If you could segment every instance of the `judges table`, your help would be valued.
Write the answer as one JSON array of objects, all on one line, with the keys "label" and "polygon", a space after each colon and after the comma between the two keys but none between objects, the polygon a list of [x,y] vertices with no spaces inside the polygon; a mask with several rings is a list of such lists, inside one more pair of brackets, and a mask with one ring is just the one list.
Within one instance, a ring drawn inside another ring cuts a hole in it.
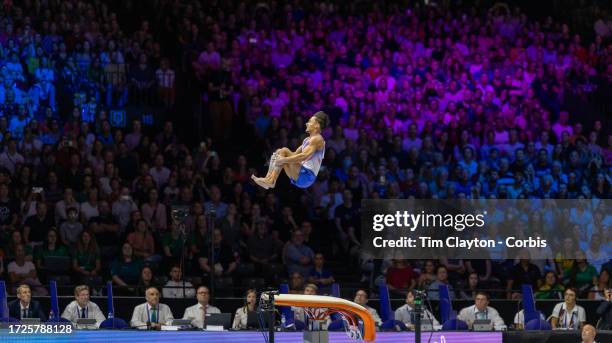
[{"label": "judges table", "polygon": [[[247,331],[208,332],[198,331],[165,331],[161,332],[155,331],[127,330],[96,330],[90,331],[82,330],[66,335],[21,335],[9,334],[7,330],[1,330],[0,335],[0,342],[52,342],[56,343],[71,342],[94,342],[105,343],[112,342],[121,343],[140,342],[144,343],[161,342],[184,343],[188,342],[225,343],[265,343],[263,332]],[[434,332],[429,343],[502,343],[502,333],[499,332]],[[383,332],[376,335],[376,342],[393,343],[409,343],[414,342],[414,333],[405,333]],[[275,343],[293,343],[302,342],[303,332],[276,332],[275,337]],[[329,341],[335,343],[355,343],[343,332],[329,332]],[[429,333],[423,333],[423,342],[427,342],[429,338]]]},{"label": "judges table", "polygon": [[[205,332],[199,331],[166,331],[162,332],[133,330],[82,330],[64,335],[40,335],[10,334],[8,330],[0,330],[0,342],[98,342],[102,343],[115,342],[141,342],[145,343],[158,342],[200,342],[215,343],[219,342],[246,343],[252,343],[265,342],[263,332],[247,331]],[[520,342],[547,343],[580,343],[580,337],[578,332],[559,331],[530,331],[526,332],[516,331],[512,332],[434,332],[430,341],[430,332],[423,332],[422,342],[439,343],[499,343],[503,342],[516,343]],[[375,342],[396,343],[409,343],[414,342],[414,334],[405,332],[400,333],[390,332],[378,332]],[[302,341],[302,332],[276,332],[274,342],[293,343]],[[345,343],[354,342],[343,332],[329,332],[330,342]],[[597,342],[612,342],[612,331],[601,331],[597,337]]]}]

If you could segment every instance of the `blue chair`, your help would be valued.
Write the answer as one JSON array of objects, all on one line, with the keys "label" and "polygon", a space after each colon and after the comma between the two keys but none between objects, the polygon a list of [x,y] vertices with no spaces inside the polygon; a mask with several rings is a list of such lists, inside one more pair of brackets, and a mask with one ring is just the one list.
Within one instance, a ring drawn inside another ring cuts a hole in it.
[{"label": "blue chair", "polygon": [[333,320],[328,326],[328,331],[344,331],[344,325],[343,320]]},{"label": "blue chair", "polygon": [[46,323],[70,323],[70,321],[61,317],[60,314],[58,301],[57,288],[57,282],[54,280],[50,280],[49,283],[50,297],[50,301],[51,313]]},{"label": "blue chair", "polygon": [[540,318],[536,319],[535,319],[528,321],[525,325],[525,330],[528,331],[543,331],[552,330],[552,327],[550,323]]},{"label": "blue chair", "polygon": [[445,322],[452,319],[456,319],[456,313],[452,307],[452,302],[449,289],[447,285],[440,285],[438,290],[439,292],[439,310],[440,314],[441,322]]},{"label": "blue chair", "polygon": [[443,323],[442,330],[447,331],[455,331],[468,330],[468,326],[467,323],[461,320],[457,319],[450,319]]},{"label": "blue chair", "polygon": [[125,329],[130,327],[128,323],[124,320],[120,318],[114,317],[114,313],[115,313],[114,309],[113,294],[113,287],[112,282],[108,281],[106,289],[107,289],[108,318],[101,323],[100,326],[101,329]]},{"label": "blue chair", "polygon": [[403,322],[396,320],[391,319],[384,322],[380,325],[380,330],[383,331],[397,331],[398,328],[399,330],[400,331],[408,331],[408,328]]},{"label": "blue chair", "polygon": [[521,285],[523,310],[524,309],[526,313],[527,312],[533,312],[537,311],[536,307],[535,306],[535,300],[534,298],[532,286],[529,284],[525,284]]},{"label": "blue chair", "polygon": [[340,292],[340,285],[337,283],[333,283],[331,286],[331,295],[335,297],[341,297]]},{"label": "blue chair", "polygon": [[[280,313],[285,316],[287,326],[295,323],[294,313],[291,307],[289,306],[279,306],[278,308]],[[288,284],[280,284],[279,287],[279,293],[282,294],[288,294],[289,292],[289,288]]]},{"label": "blue chair", "polygon": [[126,329],[130,327],[123,319],[117,318],[109,318],[105,320],[100,324],[100,329]]},{"label": "blue chair", "polygon": [[306,327],[305,323],[303,321],[295,319],[293,323],[296,331],[304,331]]},{"label": "blue chair", "polygon": [[[8,306],[6,288],[5,282],[4,280],[0,280],[0,321],[5,322],[11,322],[13,321],[8,321],[12,318],[9,315],[9,311]],[[1,321],[6,319],[7,321]]]}]

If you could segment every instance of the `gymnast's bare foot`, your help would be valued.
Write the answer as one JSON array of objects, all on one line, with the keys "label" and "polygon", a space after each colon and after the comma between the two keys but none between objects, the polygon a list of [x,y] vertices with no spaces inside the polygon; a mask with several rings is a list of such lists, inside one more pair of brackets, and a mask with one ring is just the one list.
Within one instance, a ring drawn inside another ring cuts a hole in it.
[{"label": "gymnast's bare foot", "polygon": [[261,187],[265,189],[268,189],[272,187],[269,183],[268,184],[264,178],[257,177],[254,175],[251,176],[251,177],[254,182]]}]

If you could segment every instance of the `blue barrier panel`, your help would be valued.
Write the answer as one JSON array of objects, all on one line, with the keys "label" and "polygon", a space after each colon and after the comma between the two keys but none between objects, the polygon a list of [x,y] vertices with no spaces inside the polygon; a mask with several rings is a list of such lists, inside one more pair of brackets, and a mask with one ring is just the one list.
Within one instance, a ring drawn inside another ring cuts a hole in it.
[{"label": "blue barrier panel", "polygon": [[337,283],[333,283],[331,286],[331,292],[332,296],[337,297],[341,297],[340,292],[340,285]]},{"label": "blue barrier panel", "polygon": [[9,317],[6,288],[5,281],[1,280],[0,281],[0,318],[5,318]]},{"label": "blue barrier panel", "polygon": [[450,298],[449,290],[447,285],[439,285],[439,297],[440,301],[439,305],[440,313],[441,323],[444,323],[450,319],[451,319],[452,308],[452,304]]},{"label": "blue barrier panel", "polygon": [[382,321],[384,322],[391,319],[394,319],[394,314],[391,308],[389,293],[388,287],[385,285],[379,285],[380,311],[380,316]]},{"label": "blue barrier panel", "polygon": [[59,311],[58,299],[57,290],[57,286],[56,281],[52,280],[50,282],[50,299],[51,311],[49,317],[49,321],[59,321],[60,314]]}]

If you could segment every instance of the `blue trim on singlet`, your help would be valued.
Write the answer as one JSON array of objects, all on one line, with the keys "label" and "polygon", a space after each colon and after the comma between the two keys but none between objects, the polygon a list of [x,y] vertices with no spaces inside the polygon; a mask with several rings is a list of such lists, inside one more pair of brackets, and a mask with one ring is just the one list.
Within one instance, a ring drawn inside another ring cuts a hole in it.
[{"label": "blue trim on singlet", "polygon": [[297,180],[294,180],[290,178],[292,184],[300,188],[307,188],[309,187],[315,182],[316,178],[313,171],[309,169],[302,166],[299,173]]}]

